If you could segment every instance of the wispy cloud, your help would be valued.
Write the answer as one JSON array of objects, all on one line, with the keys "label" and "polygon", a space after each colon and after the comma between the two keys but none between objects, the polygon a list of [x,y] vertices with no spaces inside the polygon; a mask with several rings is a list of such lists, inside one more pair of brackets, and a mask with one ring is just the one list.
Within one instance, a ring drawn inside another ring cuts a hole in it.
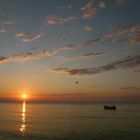
[{"label": "wispy cloud", "polygon": [[91,53],[86,53],[79,55],[81,56],[71,57],[63,57],[65,58],[61,57],[61,60],[66,61],[72,61],[82,59],[94,58],[105,55],[109,54],[109,52],[101,52],[93,53],[89,52]]},{"label": "wispy cloud", "polygon": [[31,33],[25,32],[21,32],[17,34],[16,33],[16,37],[26,37]]},{"label": "wispy cloud", "polygon": [[37,40],[43,36],[43,34],[39,34],[33,35],[31,36],[30,34],[32,33],[26,32],[19,32],[21,33],[17,33],[15,36],[18,38],[21,38],[21,41],[24,42],[32,42],[36,40]]},{"label": "wispy cloud", "polygon": [[119,89],[128,90],[140,90],[140,87],[130,86],[125,86],[127,87],[122,87]]},{"label": "wispy cloud", "polygon": [[74,45],[66,45],[66,46],[58,48],[51,50],[46,50],[38,52],[32,53],[33,52],[29,52],[22,54],[18,54],[10,56],[6,57],[8,56],[0,56],[0,63],[14,62],[18,62],[16,61],[21,62],[31,60],[35,60],[40,59],[46,57],[50,57],[55,55],[62,51],[68,50],[72,50],[78,48],[75,46],[74,48]]},{"label": "wispy cloud", "polygon": [[14,23],[14,21],[10,20],[2,20],[0,23],[6,25],[10,25]]},{"label": "wispy cloud", "polygon": [[37,34],[39,35],[35,35],[31,37],[22,39],[23,42],[32,42],[36,40],[37,40],[42,37],[42,34]]},{"label": "wispy cloud", "polygon": [[29,52],[22,54],[13,55],[8,57],[2,56],[0,58],[0,63],[15,62],[17,61],[20,62],[31,60],[42,59],[40,58],[52,56],[56,54],[58,52],[54,51],[42,51],[40,52],[35,53]]},{"label": "wispy cloud", "polygon": [[104,1],[100,1],[98,4],[98,8],[102,8],[100,9],[105,8],[106,8],[106,3]]},{"label": "wispy cloud", "polygon": [[116,29],[114,29],[111,31],[105,34],[102,38],[105,40],[111,41],[114,42],[116,41],[121,37],[127,36],[128,38],[127,34],[128,36],[128,34],[131,30],[132,27],[133,29],[133,25],[130,25],[126,26],[120,27]]},{"label": "wispy cloud", "polygon": [[[83,41],[79,44],[76,46],[79,48],[90,46],[94,46],[96,44],[101,42],[101,41],[114,42],[114,43],[118,41],[122,38],[129,43],[134,44],[139,44],[140,42],[140,25],[139,23],[137,24],[127,25],[115,28],[113,30],[103,34],[103,35],[97,37],[89,40],[85,40]],[[86,30],[90,30],[88,31],[92,30],[91,27],[87,26],[89,27],[86,27]]]},{"label": "wispy cloud", "polygon": [[83,16],[83,18],[87,18],[85,19],[90,18],[88,19],[93,18],[94,18],[96,14],[97,10],[106,8],[107,5],[105,1],[101,0],[103,1],[99,1],[98,3],[94,3],[94,1],[91,1],[85,4],[80,10],[82,12]]},{"label": "wispy cloud", "polygon": [[80,45],[80,46],[85,47],[90,45],[94,45],[102,40],[102,38],[100,37],[98,38],[97,38],[89,40],[83,41]]},{"label": "wispy cloud", "polygon": [[46,25],[50,25],[61,24],[66,23],[70,21],[72,21],[78,18],[72,16],[66,17],[61,18],[56,16],[57,15],[49,15],[47,18]]},{"label": "wispy cloud", "polygon": [[88,25],[84,27],[85,30],[89,32],[93,31],[93,28],[89,25]]},{"label": "wispy cloud", "polygon": [[63,45],[65,46],[59,49],[63,50],[71,50],[80,48],[81,46],[76,45],[72,44],[66,44],[68,45]]},{"label": "wispy cloud", "polygon": [[72,10],[72,5],[64,5],[60,7],[60,9],[67,12],[71,12]]},{"label": "wispy cloud", "polygon": [[57,94],[47,94],[50,96],[71,96],[80,95],[84,95],[84,93],[59,93]]},{"label": "wispy cloud", "polygon": [[66,74],[73,75],[93,75],[101,73],[108,71],[120,69],[131,69],[136,67],[140,65],[140,55],[134,55],[132,56],[128,56],[121,59],[117,61],[115,61],[113,62],[102,66],[90,68],[72,69],[66,68],[58,68],[52,69],[52,71],[57,72],[68,73]]},{"label": "wispy cloud", "polygon": [[115,29],[115,30],[108,33],[103,36],[103,39],[112,41],[113,42],[114,42],[120,39],[120,38],[124,38],[124,39],[128,40],[129,43],[134,44],[139,44],[140,42],[140,24],[132,24],[134,25],[123,26],[117,29]]},{"label": "wispy cloud", "polygon": [[95,57],[105,55],[109,53],[107,52],[99,52],[95,53],[85,53],[80,56],[81,57],[85,58],[86,57]]},{"label": "wispy cloud", "polygon": [[116,0],[116,5],[124,5],[125,1],[126,0]]},{"label": "wispy cloud", "polygon": [[96,45],[94,44],[98,43],[102,41],[105,41],[114,42],[114,43],[120,40],[121,39],[122,39],[133,45],[136,44],[140,44],[140,25],[139,23],[137,24],[127,25],[116,28],[111,31],[108,32],[103,35],[99,36],[96,38],[89,40],[83,41],[80,45],[84,47],[87,46],[92,45]]},{"label": "wispy cloud", "polygon": [[132,28],[131,29],[131,36],[129,40],[130,43],[133,44],[140,44],[140,24],[137,25],[136,25]]},{"label": "wispy cloud", "polygon": [[0,33],[4,33],[8,31],[4,28],[0,27]]},{"label": "wispy cloud", "polygon": [[80,9],[83,14],[83,17],[86,18],[91,18],[95,17],[96,11],[97,8],[93,7],[93,2],[91,1],[89,2],[85,5],[85,6]]}]

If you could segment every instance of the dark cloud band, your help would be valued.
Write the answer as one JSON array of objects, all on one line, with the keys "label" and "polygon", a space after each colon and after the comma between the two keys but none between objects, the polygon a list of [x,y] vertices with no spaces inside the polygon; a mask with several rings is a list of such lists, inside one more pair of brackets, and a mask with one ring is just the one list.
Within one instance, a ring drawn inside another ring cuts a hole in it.
[{"label": "dark cloud band", "polygon": [[58,72],[63,72],[68,74],[71,75],[93,75],[104,72],[113,70],[122,69],[130,69],[136,67],[140,65],[140,54],[132,56],[129,56],[125,57],[117,61],[115,61],[111,63],[101,66],[93,68],[89,68],[77,69],[61,68],[56,68],[52,70]]}]

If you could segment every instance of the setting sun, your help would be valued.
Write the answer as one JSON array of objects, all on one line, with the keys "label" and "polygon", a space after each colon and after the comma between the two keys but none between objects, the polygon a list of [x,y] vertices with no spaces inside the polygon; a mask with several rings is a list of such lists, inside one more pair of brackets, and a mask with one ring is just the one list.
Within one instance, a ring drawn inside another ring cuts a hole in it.
[{"label": "setting sun", "polygon": [[22,94],[22,99],[25,99],[23,100],[27,99],[27,94],[25,93]]},{"label": "setting sun", "polygon": [[26,99],[28,97],[26,96],[28,95],[24,94],[22,95],[23,99]]}]

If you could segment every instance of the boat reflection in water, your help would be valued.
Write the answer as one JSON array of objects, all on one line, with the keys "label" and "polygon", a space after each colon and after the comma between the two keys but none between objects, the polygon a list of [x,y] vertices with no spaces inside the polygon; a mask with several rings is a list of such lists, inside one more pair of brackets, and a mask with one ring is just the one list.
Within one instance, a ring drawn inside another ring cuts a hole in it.
[{"label": "boat reflection in water", "polygon": [[25,135],[26,125],[25,123],[26,121],[25,117],[26,113],[25,115],[26,111],[26,103],[27,102],[23,101],[22,108],[22,116],[20,130],[20,135],[24,136]]}]

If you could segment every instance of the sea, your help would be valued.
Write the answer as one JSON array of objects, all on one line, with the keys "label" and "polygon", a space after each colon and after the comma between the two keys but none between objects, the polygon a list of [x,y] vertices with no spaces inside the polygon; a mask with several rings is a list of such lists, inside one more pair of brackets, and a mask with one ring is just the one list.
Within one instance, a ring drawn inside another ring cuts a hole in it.
[{"label": "sea", "polygon": [[0,140],[140,140],[140,104],[116,104],[118,110],[104,110],[103,104],[99,103],[32,103],[24,102],[18,103],[0,102]]}]

